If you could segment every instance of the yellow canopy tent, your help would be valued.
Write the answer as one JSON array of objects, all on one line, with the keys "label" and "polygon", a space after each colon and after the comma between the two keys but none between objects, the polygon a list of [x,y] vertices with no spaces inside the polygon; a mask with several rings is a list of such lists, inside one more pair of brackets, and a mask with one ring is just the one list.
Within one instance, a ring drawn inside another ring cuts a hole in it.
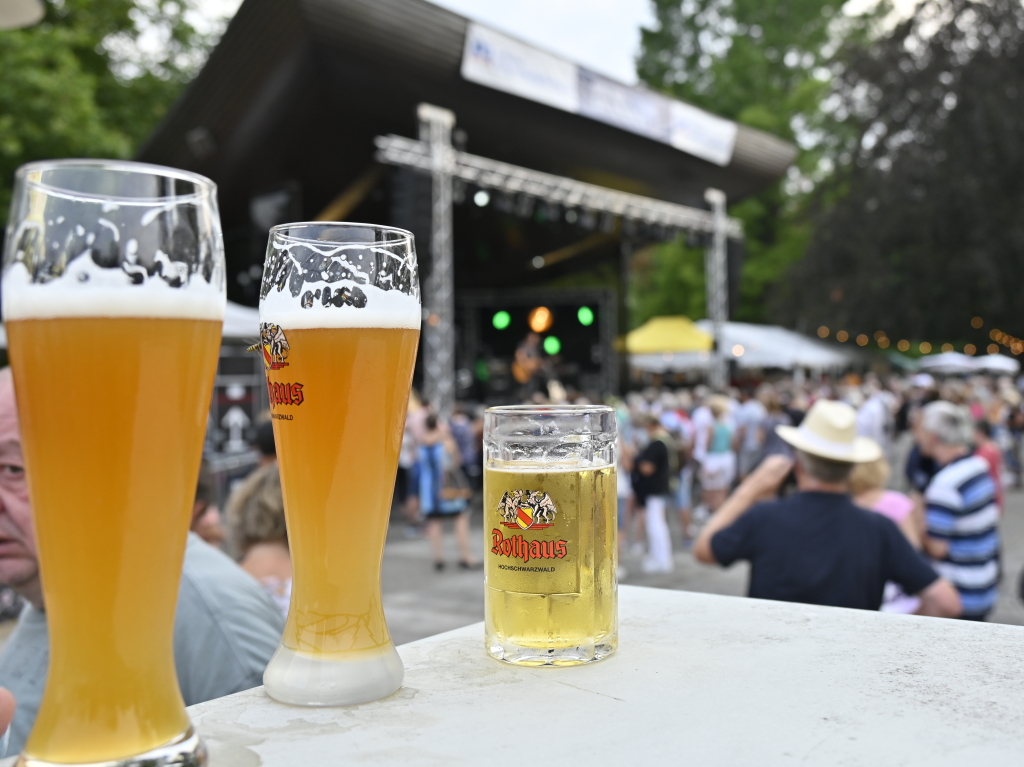
[{"label": "yellow canopy tent", "polygon": [[641,354],[708,351],[712,349],[713,337],[684,316],[653,317],[638,328],[627,334],[625,340],[626,351],[631,354]]}]

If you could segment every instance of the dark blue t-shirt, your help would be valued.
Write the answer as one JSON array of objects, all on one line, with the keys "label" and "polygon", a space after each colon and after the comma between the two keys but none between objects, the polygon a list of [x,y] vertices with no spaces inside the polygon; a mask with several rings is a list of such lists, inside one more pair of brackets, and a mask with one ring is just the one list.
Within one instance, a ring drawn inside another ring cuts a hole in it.
[{"label": "dark blue t-shirt", "polygon": [[937,579],[936,573],[913,548],[892,521],[882,515],[857,507],[847,495],[822,492],[802,492],[781,500],[757,505],[711,538],[711,548],[717,561],[725,567],[740,559],[751,561],[749,597],[822,605],[877,610],[882,604],[885,581],[895,581],[908,594],[917,594]]}]

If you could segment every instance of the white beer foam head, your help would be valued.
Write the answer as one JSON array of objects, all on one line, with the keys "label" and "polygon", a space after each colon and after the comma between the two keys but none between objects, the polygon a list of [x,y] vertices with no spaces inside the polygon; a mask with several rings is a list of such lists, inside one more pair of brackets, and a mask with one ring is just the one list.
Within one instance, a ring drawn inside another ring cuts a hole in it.
[{"label": "white beer foam head", "polygon": [[[343,328],[386,328],[419,329],[422,317],[415,254],[411,234],[396,230],[400,237],[393,243],[335,243],[290,237],[272,229],[261,294],[260,322],[277,324],[286,329]],[[301,229],[304,225],[284,225]]]},{"label": "white beer foam head", "polygon": [[208,282],[199,275],[192,275],[185,284],[175,287],[159,277],[149,277],[137,285],[123,269],[99,267],[86,253],[69,262],[63,275],[44,283],[34,282],[24,263],[16,261],[3,273],[2,290],[3,317],[5,321],[33,319],[79,317],[121,317],[223,320],[226,304],[226,297],[222,279],[220,286]]}]

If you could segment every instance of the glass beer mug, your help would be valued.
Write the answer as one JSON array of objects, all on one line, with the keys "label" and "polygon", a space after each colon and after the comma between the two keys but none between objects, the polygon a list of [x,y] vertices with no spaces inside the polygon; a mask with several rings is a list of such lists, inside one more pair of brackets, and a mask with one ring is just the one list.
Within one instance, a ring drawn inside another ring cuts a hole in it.
[{"label": "glass beer mug", "polygon": [[602,406],[508,406],[487,409],[485,416],[484,449],[485,594],[485,640],[487,652],[496,659],[522,665],[575,665],[603,659],[617,648],[617,517],[616,420],[613,408]]}]

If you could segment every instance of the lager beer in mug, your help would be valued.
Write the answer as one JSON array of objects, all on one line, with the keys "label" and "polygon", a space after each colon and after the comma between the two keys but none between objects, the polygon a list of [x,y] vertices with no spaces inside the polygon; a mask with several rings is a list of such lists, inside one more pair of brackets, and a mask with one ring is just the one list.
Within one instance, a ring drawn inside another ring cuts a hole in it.
[{"label": "lager beer in mug", "polygon": [[414,237],[404,230],[345,223],[295,223],[271,229],[261,291],[261,337],[293,565],[291,602],[282,642],[263,676],[268,695],[285,703],[314,706],[349,705],[383,698],[400,688],[404,670],[389,634],[382,608],[380,578],[382,556],[419,335],[421,313]]},{"label": "lager beer in mug", "polygon": [[48,678],[36,720],[19,765],[204,765],[205,753],[190,725],[179,690],[173,656],[173,623],[225,310],[224,260],[214,184],[201,176],[165,168],[125,162],[73,160],[27,164],[17,171],[4,251],[3,304],[40,565],[50,645]]},{"label": "lager beer in mug", "polygon": [[573,665],[601,660],[617,648],[617,536],[616,425],[614,410],[603,406],[508,406],[488,409],[485,415],[484,448],[485,596],[485,640],[487,652],[496,659],[523,665]]}]

